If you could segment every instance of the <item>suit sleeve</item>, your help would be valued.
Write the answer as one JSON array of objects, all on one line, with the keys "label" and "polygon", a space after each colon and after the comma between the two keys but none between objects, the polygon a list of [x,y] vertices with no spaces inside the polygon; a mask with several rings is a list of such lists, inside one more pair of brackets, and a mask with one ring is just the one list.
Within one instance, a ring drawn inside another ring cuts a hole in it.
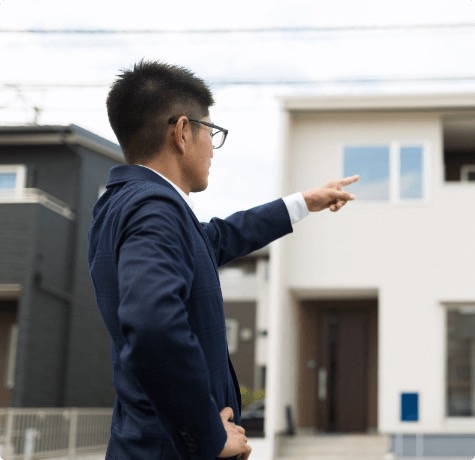
[{"label": "suit sleeve", "polygon": [[129,213],[117,246],[120,304],[118,313],[124,344],[119,356],[122,366],[134,376],[147,395],[174,444],[181,459],[203,460],[216,458],[223,448],[226,441],[226,436],[217,405],[210,392],[210,379],[206,361],[200,345],[189,324],[185,303],[189,295],[193,277],[193,265],[192,242],[187,225],[186,212],[172,200],[161,198],[144,201]]},{"label": "suit sleeve", "polygon": [[215,251],[216,259],[219,266],[227,263],[234,259],[248,254],[265,246],[275,240],[293,231],[287,207],[281,198],[270,203],[252,208],[248,210],[235,213],[223,220],[214,217],[208,224],[202,224],[205,231]]}]

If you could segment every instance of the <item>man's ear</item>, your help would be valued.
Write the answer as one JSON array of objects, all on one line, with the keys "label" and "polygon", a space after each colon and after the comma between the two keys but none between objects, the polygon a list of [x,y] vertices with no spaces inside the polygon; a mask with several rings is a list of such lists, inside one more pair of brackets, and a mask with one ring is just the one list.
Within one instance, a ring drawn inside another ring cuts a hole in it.
[{"label": "man's ear", "polygon": [[186,116],[181,116],[174,125],[173,134],[172,133],[174,143],[177,150],[182,154],[186,153],[187,144],[190,140],[190,136],[192,135],[190,123]]}]

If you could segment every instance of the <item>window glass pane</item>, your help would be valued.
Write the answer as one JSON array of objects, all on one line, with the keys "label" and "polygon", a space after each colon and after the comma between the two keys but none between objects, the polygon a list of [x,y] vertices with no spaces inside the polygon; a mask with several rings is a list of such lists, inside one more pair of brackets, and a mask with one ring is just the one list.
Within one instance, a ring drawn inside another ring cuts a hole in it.
[{"label": "window glass pane", "polygon": [[14,189],[16,185],[16,180],[17,174],[14,172],[8,173],[0,173],[0,189]]},{"label": "window glass pane", "polygon": [[400,150],[400,199],[423,198],[423,150],[422,146],[402,146]]},{"label": "window glass pane", "polygon": [[475,307],[464,307],[457,310],[452,310],[447,312],[447,327],[448,331],[447,352],[448,361],[447,366],[447,402],[448,416],[454,416],[458,417],[475,415]]},{"label": "window glass pane", "polygon": [[360,180],[354,184],[345,188],[350,192],[355,194],[359,200],[363,199],[370,200],[389,200],[389,146],[346,146],[344,150],[344,176],[360,175]]}]

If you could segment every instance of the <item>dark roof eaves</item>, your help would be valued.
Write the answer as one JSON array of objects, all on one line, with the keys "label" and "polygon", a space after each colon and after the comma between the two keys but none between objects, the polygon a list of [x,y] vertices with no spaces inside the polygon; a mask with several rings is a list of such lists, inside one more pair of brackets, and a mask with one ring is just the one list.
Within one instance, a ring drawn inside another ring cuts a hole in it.
[{"label": "dark roof eaves", "polygon": [[[118,161],[123,162],[124,158],[120,146],[75,124],[69,125],[30,125],[8,126],[0,126],[0,144],[5,143],[12,145],[19,145],[23,143],[31,143],[37,141],[41,143],[80,145]],[[28,141],[22,136],[35,136],[36,138]]]}]

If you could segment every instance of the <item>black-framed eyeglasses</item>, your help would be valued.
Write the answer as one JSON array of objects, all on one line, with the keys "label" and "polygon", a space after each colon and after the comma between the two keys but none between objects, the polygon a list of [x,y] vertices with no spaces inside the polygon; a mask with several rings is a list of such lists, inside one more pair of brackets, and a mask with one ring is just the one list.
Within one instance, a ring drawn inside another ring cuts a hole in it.
[{"label": "black-framed eyeglasses", "polygon": [[[213,129],[210,134],[212,139],[212,143],[213,149],[218,149],[223,146],[227,136],[228,130],[211,123],[191,118],[188,118],[189,121],[199,123],[211,128]],[[178,122],[178,118],[173,118],[168,121],[169,124],[174,124]]]}]

